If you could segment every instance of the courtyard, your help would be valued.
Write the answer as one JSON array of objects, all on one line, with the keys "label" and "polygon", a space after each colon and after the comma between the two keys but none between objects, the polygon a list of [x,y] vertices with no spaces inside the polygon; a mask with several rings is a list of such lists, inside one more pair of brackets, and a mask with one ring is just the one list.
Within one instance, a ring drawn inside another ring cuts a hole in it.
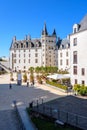
[{"label": "courtyard", "polygon": [[16,80],[16,78],[12,83],[11,81],[12,87],[13,88],[9,89],[10,77],[10,75],[8,74],[4,74],[6,75],[0,75],[0,117],[2,117],[0,121],[0,129],[3,130],[19,130],[20,126],[18,122],[17,117],[16,118],[15,113],[13,105],[13,101],[16,100],[17,104],[18,105],[26,107],[30,105],[28,104],[33,100],[35,100],[43,98],[44,102],[49,101],[51,100],[59,97],[62,96],[62,93],[58,94],[58,92],[52,88],[51,89],[48,87],[41,85],[41,86],[37,84],[34,85],[36,86],[29,86],[28,88],[26,84],[22,84],[22,86],[18,86]]}]

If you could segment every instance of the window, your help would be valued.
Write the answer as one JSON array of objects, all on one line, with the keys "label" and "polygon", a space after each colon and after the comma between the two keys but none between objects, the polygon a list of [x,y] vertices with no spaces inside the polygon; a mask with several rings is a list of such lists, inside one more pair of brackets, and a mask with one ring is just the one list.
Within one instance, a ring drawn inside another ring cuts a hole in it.
[{"label": "window", "polygon": [[20,53],[19,56],[20,58]]},{"label": "window", "polygon": [[30,53],[29,56],[30,58]]},{"label": "window", "polygon": [[82,85],[85,85],[85,82],[86,81],[82,80]]},{"label": "window", "polygon": [[74,38],[73,41],[73,45],[76,46],[77,44],[77,38]]},{"label": "window", "polygon": [[26,42],[26,46],[28,49],[28,42]]},{"label": "window", "polygon": [[85,73],[85,69],[83,67],[81,70],[81,73],[84,77]]},{"label": "window", "polygon": [[14,54],[14,57],[16,57],[16,54]]},{"label": "window", "polygon": [[35,59],[35,63],[38,63],[38,59]]},{"label": "window", "polygon": [[36,52],[35,57],[38,57],[38,54]]},{"label": "window", "polygon": [[18,45],[17,43],[17,47],[18,49]]},{"label": "window", "polygon": [[30,60],[29,58],[29,62],[30,64]]},{"label": "window", "polygon": [[21,43],[21,48],[23,48],[23,43]]},{"label": "window", "polygon": [[24,56],[25,58],[25,53]]},{"label": "window", "polygon": [[74,33],[76,33],[76,28],[74,28]]},{"label": "window", "polygon": [[66,56],[68,56],[68,52],[66,52]]},{"label": "window", "polygon": [[62,60],[60,60],[60,65],[62,65]]},{"label": "window", "polygon": [[73,66],[73,74],[76,75],[77,75],[77,66]]},{"label": "window", "polygon": [[73,54],[73,64],[77,64],[77,51],[74,51]]},{"label": "window", "polygon": [[24,66],[24,69],[26,69],[26,66]]},{"label": "window", "polygon": [[62,57],[62,53],[60,53],[60,57]]},{"label": "window", "polygon": [[26,62],[25,58],[24,60],[24,64]]},{"label": "window", "polygon": [[69,65],[69,61],[70,60],[66,59],[66,65]]},{"label": "window", "polygon": [[20,64],[20,59],[19,62]]},{"label": "window", "polygon": [[82,80],[82,85],[85,85],[85,82],[86,81]]},{"label": "window", "polygon": [[34,50],[37,52],[37,49]]},{"label": "window", "polygon": [[76,78],[75,80],[75,84],[77,84],[78,83]]},{"label": "window", "polygon": [[16,63],[16,59],[14,59],[14,63]]}]

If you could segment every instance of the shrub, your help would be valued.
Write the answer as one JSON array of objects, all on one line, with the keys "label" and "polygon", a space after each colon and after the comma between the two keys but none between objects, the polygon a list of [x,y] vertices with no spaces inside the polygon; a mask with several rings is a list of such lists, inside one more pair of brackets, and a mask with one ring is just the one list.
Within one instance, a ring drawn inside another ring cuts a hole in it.
[{"label": "shrub", "polygon": [[30,76],[30,82],[34,83],[32,82],[34,82],[34,77],[32,73]]},{"label": "shrub", "polygon": [[62,89],[67,90],[67,86],[60,84],[57,83],[52,81],[47,80],[46,83],[51,85],[54,86],[55,86]]},{"label": "shrub", "polygon": [[26,82],[27,82],[27,74],[25,72],[23,76],[23,81]]},{"label": "shrub", "polygon": [[42,84],[42,80],[41,76],[37,75],[37,80],[39,84]]},{"label": "shrub", "polygon": [[87,94],[87,86],[76,84],[74,86],[74,90],[79,94],[83,96],[86,96]]}]

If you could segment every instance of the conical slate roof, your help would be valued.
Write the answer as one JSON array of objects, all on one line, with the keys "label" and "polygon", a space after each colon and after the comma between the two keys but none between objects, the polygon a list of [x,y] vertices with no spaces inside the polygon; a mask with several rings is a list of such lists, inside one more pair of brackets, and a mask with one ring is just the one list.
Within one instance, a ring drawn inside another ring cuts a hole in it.
[{"label": "conical slate roof", "polygon": [[45,22],[44,27],[44,29],[42,31],[42,35],[48,35],[46,24]]},{"label": "conical slate roof", "polygon": [[56,33],[55,28],[52,34],[54,36],[56,36]]}]

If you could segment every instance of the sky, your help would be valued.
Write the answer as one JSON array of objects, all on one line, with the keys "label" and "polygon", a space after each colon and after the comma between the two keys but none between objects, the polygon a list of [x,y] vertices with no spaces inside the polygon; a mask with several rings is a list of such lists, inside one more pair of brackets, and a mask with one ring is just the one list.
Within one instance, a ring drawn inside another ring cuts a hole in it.
[{"label": "sky", "polygon": [[58,37],[62,38],[62,39],[67,37],[67,35],[72,33],[72,28],[75,23],[80,23],[80,22],[87,13],[87,0],[46,0],[0,0],[0,57],[4,56],[9,57],[9,50],[11,43],[13,37],[16,36],[17,40],[23,40],[26,34],[27,35],[31,35],[31,38],[39,38],[41,37],[41,33],[44,26],[44,23],[46,23],[47,29],[49,34],[52,34],[54,27],[56,31]]}]

